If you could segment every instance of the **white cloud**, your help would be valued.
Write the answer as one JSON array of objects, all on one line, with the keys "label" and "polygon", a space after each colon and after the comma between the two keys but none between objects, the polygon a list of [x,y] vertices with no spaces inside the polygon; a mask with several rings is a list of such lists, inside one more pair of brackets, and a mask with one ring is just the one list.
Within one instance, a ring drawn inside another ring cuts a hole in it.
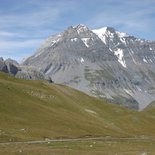
[{"label": "white cloud", "polygon": [[0,38],[3,37],[10,37],[18,35],[15,33],[4,31],[0,31]]},{"label": "white cloud", "polygon": [[[60,1],[62,2],[57,1],[50,3],[46,2],[48,1],[44,1],[36,0],[38,1],[32,0],[34,1],[25,1],[23,6],[15,6],[12,12],[13,12],[12,14],[8,13],[4,15],[2,13],[0,16],[0,28],[11,27],[9,26],[16,27],[38,27],[45,24],[49,23],[52,25],[55,21],[60,20],[60,17],[65,11],[74,9],[73,5],[74,6],[72,1],[68,1],[66,4],[66,1]],[[17,12],[22,9],[23,9],[23,12],[19,13]],[[33,9],[30,8],[33,7]],[[18,13],[13,13],[16,12]]]},{"label": "white cloud", "polygon": [[7,58],[11,58],[16,60],[20,62],[23,58],[24,57],[30,56],[35,50],[39,47],[43,40],[41,39],[34,39],[32,40],[16,41],[10,41],[0,40],[0,58],[1,56],[5,58],[5,59]]},{"label": "white cloud", "polygon": [[57,19],[58,17],[59,11],[56,9],[45,9],[45,8],[37,12],[29,13],[28,13],[24,15],[23,14],[19,15],[4,15],[6,16],[1,15],[0,18],[1,18],[0,23],[0,27],[4,28],[9,27],[10,27],[10,25],[13,27],[27,27],[31,26],[32,27],[36,27],[41,25],[45,23],[46,22],[50,21],[51,22]]},{"label": "white cloud", "polygon": [[155,14],[154,5],[155,5],[155,1],[146,1],[148,0],[141,1],[137,0],[123,1],[118,0],[114,2],[120,2],[115,4],[117,5],[111,5],[109,4],[115,1],[111,0],[110,2],[105,3],[105,8],[104,6],[102,11],[101,9],[95,16],[94,14],[93,18],[88,22],[93,24],[93,28],[105,26],[110,26],[116,28],[120,27],[119,28],[120,30],[133,34],[139,34],[139,36],[145,34],[145,36],[148,32],[148,31],[152,32],[154,28],[155,23],[153,17],[150,15]]},{"label": "white cloud", "polygon": [[74,5],[72,1],[71,0],[63,1],[51,1],[53,2],[46,0],[27,0],[23,2],[22,1],[18,1],[6,11],[5,9],[1,9],[0,12],[0,57],[2,56],[5,58],[9,57],[14,58],[18,60],[21,60],[23,56],[29,56],[34,53],[34,52],[40,45],[43,40],[50,35],[55,33],[55,31],[52,26],[57,27],[62,26],[60,25],[54,25],[57,21],[61,20],[61,16],[67,11],[74,9]]},{"label": "white cloud", "polygon": [[37,46],[44,40],[40,39],[34,39],[36,40],[31,40],[17,41],[10,41],[0,40],[0,51],[4,50],[19,49],[20,48],[33,47]]}]

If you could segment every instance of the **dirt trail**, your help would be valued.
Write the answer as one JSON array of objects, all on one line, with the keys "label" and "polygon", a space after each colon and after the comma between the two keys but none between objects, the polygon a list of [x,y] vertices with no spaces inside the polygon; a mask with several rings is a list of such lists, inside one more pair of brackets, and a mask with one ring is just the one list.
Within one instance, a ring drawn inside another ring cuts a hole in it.
[{"label": "dirt trail", "polygon": [[17,144],[38,144],[45,143],[60,142],[69,142],[80,141],[84,141],[99,140],[151,140],[155,141],[155,139],[153,138],[141,137],[133,138],[135,137],[131,138],[122,138],[106,137],[88,137],[84,138],[70,138],[54,139],[40,140],[28,141],[24,141],[12,142],[14,141],[10,142],[0,142],[0,145],[4,145]]}]

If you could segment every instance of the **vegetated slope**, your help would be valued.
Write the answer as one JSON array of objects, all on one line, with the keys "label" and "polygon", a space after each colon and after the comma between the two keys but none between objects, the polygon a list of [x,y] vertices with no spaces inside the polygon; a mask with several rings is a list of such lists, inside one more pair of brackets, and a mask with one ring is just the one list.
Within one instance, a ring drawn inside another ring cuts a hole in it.
[{"label": "vegetated slope", "polygon": [[143,111],[143,113],[149,114],[152,118],[155,118],[155,102],[151,102],[153,103],[150,103],[150,105],[146,107]]},{"label": "vegetated slope", "polygon": [[155,136],[154,130],[155,126],[155,119],[147,114],[140,112],[132,111],[122,107],[116,105],[110,104],[105,103],[105,102],[89,96],[71,88],[61,85],[50,84],[44,81],[28,81],[15,78],[3,73],[0,73],[0,141],[10,141],[31,140],[35,140],[49,138],[74,137],[95,136],[105,136],[120,137],[139,136],[143,135],[150,136]]}]

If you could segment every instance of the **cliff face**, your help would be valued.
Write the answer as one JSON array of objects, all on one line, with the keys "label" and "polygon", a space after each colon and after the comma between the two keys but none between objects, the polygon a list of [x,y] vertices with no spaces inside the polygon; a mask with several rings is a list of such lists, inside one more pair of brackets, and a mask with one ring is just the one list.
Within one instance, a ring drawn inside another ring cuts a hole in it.
[{"label": "cliff face", "polygon": [[75,27],[70,27],[63,32],[54,36],[49,37],[42,45],[33,56],[30,57],[23,62],[23,65],[35,67],[46,75],[50,76],[55,83],[59,83],[67,85],[77,89],[91,95],[96,96],[102,98],[106,98],[116,103],[120,103],[131,108],[140,109],[145,108],[148,104],[155,100],[155,42],[136,38],[121,32],[119,32],[112,28],[107,27],[100,29],[95,30],[91,30],[84,25],[79,25]]}]

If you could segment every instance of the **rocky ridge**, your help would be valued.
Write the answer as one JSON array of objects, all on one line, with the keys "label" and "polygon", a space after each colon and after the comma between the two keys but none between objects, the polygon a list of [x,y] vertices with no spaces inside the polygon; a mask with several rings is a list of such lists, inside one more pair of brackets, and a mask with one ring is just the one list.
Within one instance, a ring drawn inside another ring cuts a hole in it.
[{"label": "rocky ridge", "polygon": [[19,63],[14,60],[10,59],[3,60],[5,59],[1,58],[0,59],[0,71],[2,72],[9,73],[11,75],[15,76],[15,77],[24,79],[29,80],[46,80],[52,82],[51,78],[47,76],[45,76],[45,74],[39,71],[34,67],[29,67],[18,64]]}]

